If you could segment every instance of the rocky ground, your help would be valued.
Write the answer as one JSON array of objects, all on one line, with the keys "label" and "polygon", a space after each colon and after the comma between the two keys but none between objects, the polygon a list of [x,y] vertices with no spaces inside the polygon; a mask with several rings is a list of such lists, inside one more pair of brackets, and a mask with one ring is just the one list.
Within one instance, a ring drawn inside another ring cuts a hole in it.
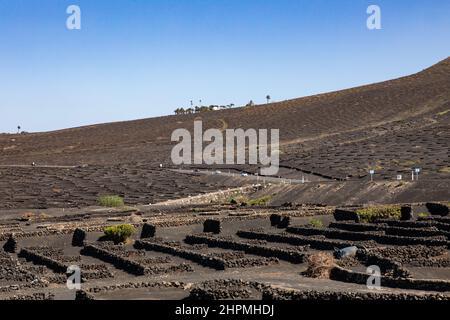
[{"label": "rocky ground", "polygon": [[[78,214],[23,218],[18,215],[0,221],[0,243],[2,247],[0,271],[0,299],[253,299],[286,299],[303,300],[330,299],[353,300],[437,300],[450,299],[450,264],[448,232],[450,221],[439,217],[408,221],[395,221],[395,226],[384,221],[378,224],[360,224],[350,221],[336,223],[331,214],[335,208],[310,206],[242,208],[230,205],[192,205],[181,207],[143,206],[133,212],[92,207],[80,210]],[[305,275],[310,257],[320,252],[333,254],[336,250],[355,245],[358,249],[355,255],[334,261],[329,277],[322,279],[311,278]],[[133,224],[137,231],[125,245],[102,240],[103,230],[107,225]],[[80,290],[70,290],[66,287],[67,267],[80,266],[82,282]],[[381,286],[378,291],[367,288],[367,266],[378,265],[381,270]],[[323,227],[310,227],[311,219],[322,221]],[[154,231],[141,234],[144,225]],[[416,204],[416,211],[424,210],[424,206]],[[405,230],[416,230],[416,232],[405,236]],[[433,226],[424,229],[423,222]],[[367,232],[368,227],[377,231]]]}]

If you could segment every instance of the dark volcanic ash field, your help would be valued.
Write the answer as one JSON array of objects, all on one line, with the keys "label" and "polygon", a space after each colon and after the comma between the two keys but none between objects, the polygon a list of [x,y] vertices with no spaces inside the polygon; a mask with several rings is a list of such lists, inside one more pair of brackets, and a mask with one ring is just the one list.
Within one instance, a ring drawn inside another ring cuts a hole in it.
[{"label": "dark volcanic ash field", "polygon": [[[264,105],[203,113],[97,125],[51,132],[0,136],[0,245],[7,250],[0,253],[0,299],[280,299],[313,300],[320,299],[367,300],[450,299],[449,219],[448,214],[450,195],[450,58],[412,76],[358,88]],[[170,159],[172,131],[179,128],[192,129],[194,120],[202,120],[205,128],[280,128],[280,177],[255,177],[258,166],[174,166]],[[413,219],[375,221],[368,223],[334,220],[335,209],[387,204],[412,207],[414,214]],[[349,246],[356,246],[358,252],[353,257],[335,261],[326,280],[305,276],[309,258],[318,253],[330,253]],[[131,223],[137,229],[131,240],[122,246],[100,240],[105,226]],[[67,290],[65,270],[71,265],[80,266],[83,281],[81,290]],[[369,290],[366,285],[366,268],[371,265],[380,265],[382,290]],[[126,207],[113,209],[96,206],[101,195],[117,195],[124,198]],[[218,221],[222,227],[219,234],[204,232],[203,223],[208,219]],[[229,200],[244,196],[249,202],[264,198],[269,199],[268,203],[242,206]],[[71,244],[76,229],[87,236],[79,247]],[[144,225],[156,227],[155,237],[140,237]],[[448,211],[436,216],[428,203],[438,203]],[[280,215],[289,224],[271,225],[270,215]],[[412,167],[422,168],[419,181],[410,181]],[[367,172],[371,167],[377,171],[372,183]],[[311,227],[311,219],[322,226]],[[297,183],[306,176],[307,183]]]}]

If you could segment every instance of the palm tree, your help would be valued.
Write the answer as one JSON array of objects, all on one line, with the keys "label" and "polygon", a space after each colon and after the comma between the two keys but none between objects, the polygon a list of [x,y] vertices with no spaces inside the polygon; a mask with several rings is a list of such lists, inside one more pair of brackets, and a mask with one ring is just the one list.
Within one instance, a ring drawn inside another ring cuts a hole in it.
[{"label": "palm tree", "polygon": [[178,108],[174,111],[176,115],[185,114],[186,112],[184,108]]},{"label": "palm tree", "polygon": [[253,100],[250,100],[248,104],[247,103],[246,107],[250,107],[254,106],[254,104]]},{"label": "palm tree", "polygon": [[266,97],[267,103],[270,103],[271,97],[272,96],[268,95]]}]

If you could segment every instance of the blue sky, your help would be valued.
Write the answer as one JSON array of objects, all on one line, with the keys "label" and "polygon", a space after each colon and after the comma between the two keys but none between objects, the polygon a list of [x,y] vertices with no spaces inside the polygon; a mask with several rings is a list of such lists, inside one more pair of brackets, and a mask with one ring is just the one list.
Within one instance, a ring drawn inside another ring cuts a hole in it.
[{"label": "blue sky", "polygon": [[[171,114],[178,107],[188,107],[190,99],[208,104],[246,104],[250,99],[262,103],[268,93],[276,101],[351,87],[398,77],[419,71],[450,55],[450,0],[340,0],[112,0],[0,0],[0,132],[14,132],[19,124],[25,131],[44,131],[105,122],[143,118]],[[371,4],[380,5],[382,12],[382,30],[368,30],[366,26],[367,8]],[[67,7],[73,3],[81,7],[82,30],[66,30]]]}]

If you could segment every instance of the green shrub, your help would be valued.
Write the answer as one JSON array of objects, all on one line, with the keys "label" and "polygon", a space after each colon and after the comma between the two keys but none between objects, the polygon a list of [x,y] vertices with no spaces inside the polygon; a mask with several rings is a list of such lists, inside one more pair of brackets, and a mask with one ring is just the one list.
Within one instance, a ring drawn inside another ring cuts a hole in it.
[{"label": "green shrub", "polygon": [[423,212],[425,213],[419,213],[418,216],[420,218],[426,218],[430,216],[430,214],[428,213]]},{"label": "green shrub", "polygon": [[318,219],[317,219],[314,218],[309,221],[309,226],[315,228],[323,228],[324,226],[322,221]]},{"label": "green shrub", "polygon": [[115,196],[107,195],[109,196],[102,196],[98,198],[98,202],[100,206],[107,207],[123,207],[124,205],[124,200],[122,197],[113,195]]},{"label": "green shrub", "polygon": [[373,223],[380,219],[393,219],[400,220],[401,216],[401,207],[397,206],[383,206],[381,207],[373,207],[360,209],[356,211],[360,222],[365,223]]},{"label": "green shrub", "polygon": [[135,228],[131,225],[127,224],[123,225],[118,225],[107,227],[104,230],[105,238],[108,240],[113,241],[116,243],[122,243],[126,242],[128,238],[132,236],[135,232]]},{"label": "green shrub", "polygon": [[272,197],[270,196],[266,196],[259,198],[248,201],[248,205],[253,206],[262,206],[266,205],[271,201]]}]

